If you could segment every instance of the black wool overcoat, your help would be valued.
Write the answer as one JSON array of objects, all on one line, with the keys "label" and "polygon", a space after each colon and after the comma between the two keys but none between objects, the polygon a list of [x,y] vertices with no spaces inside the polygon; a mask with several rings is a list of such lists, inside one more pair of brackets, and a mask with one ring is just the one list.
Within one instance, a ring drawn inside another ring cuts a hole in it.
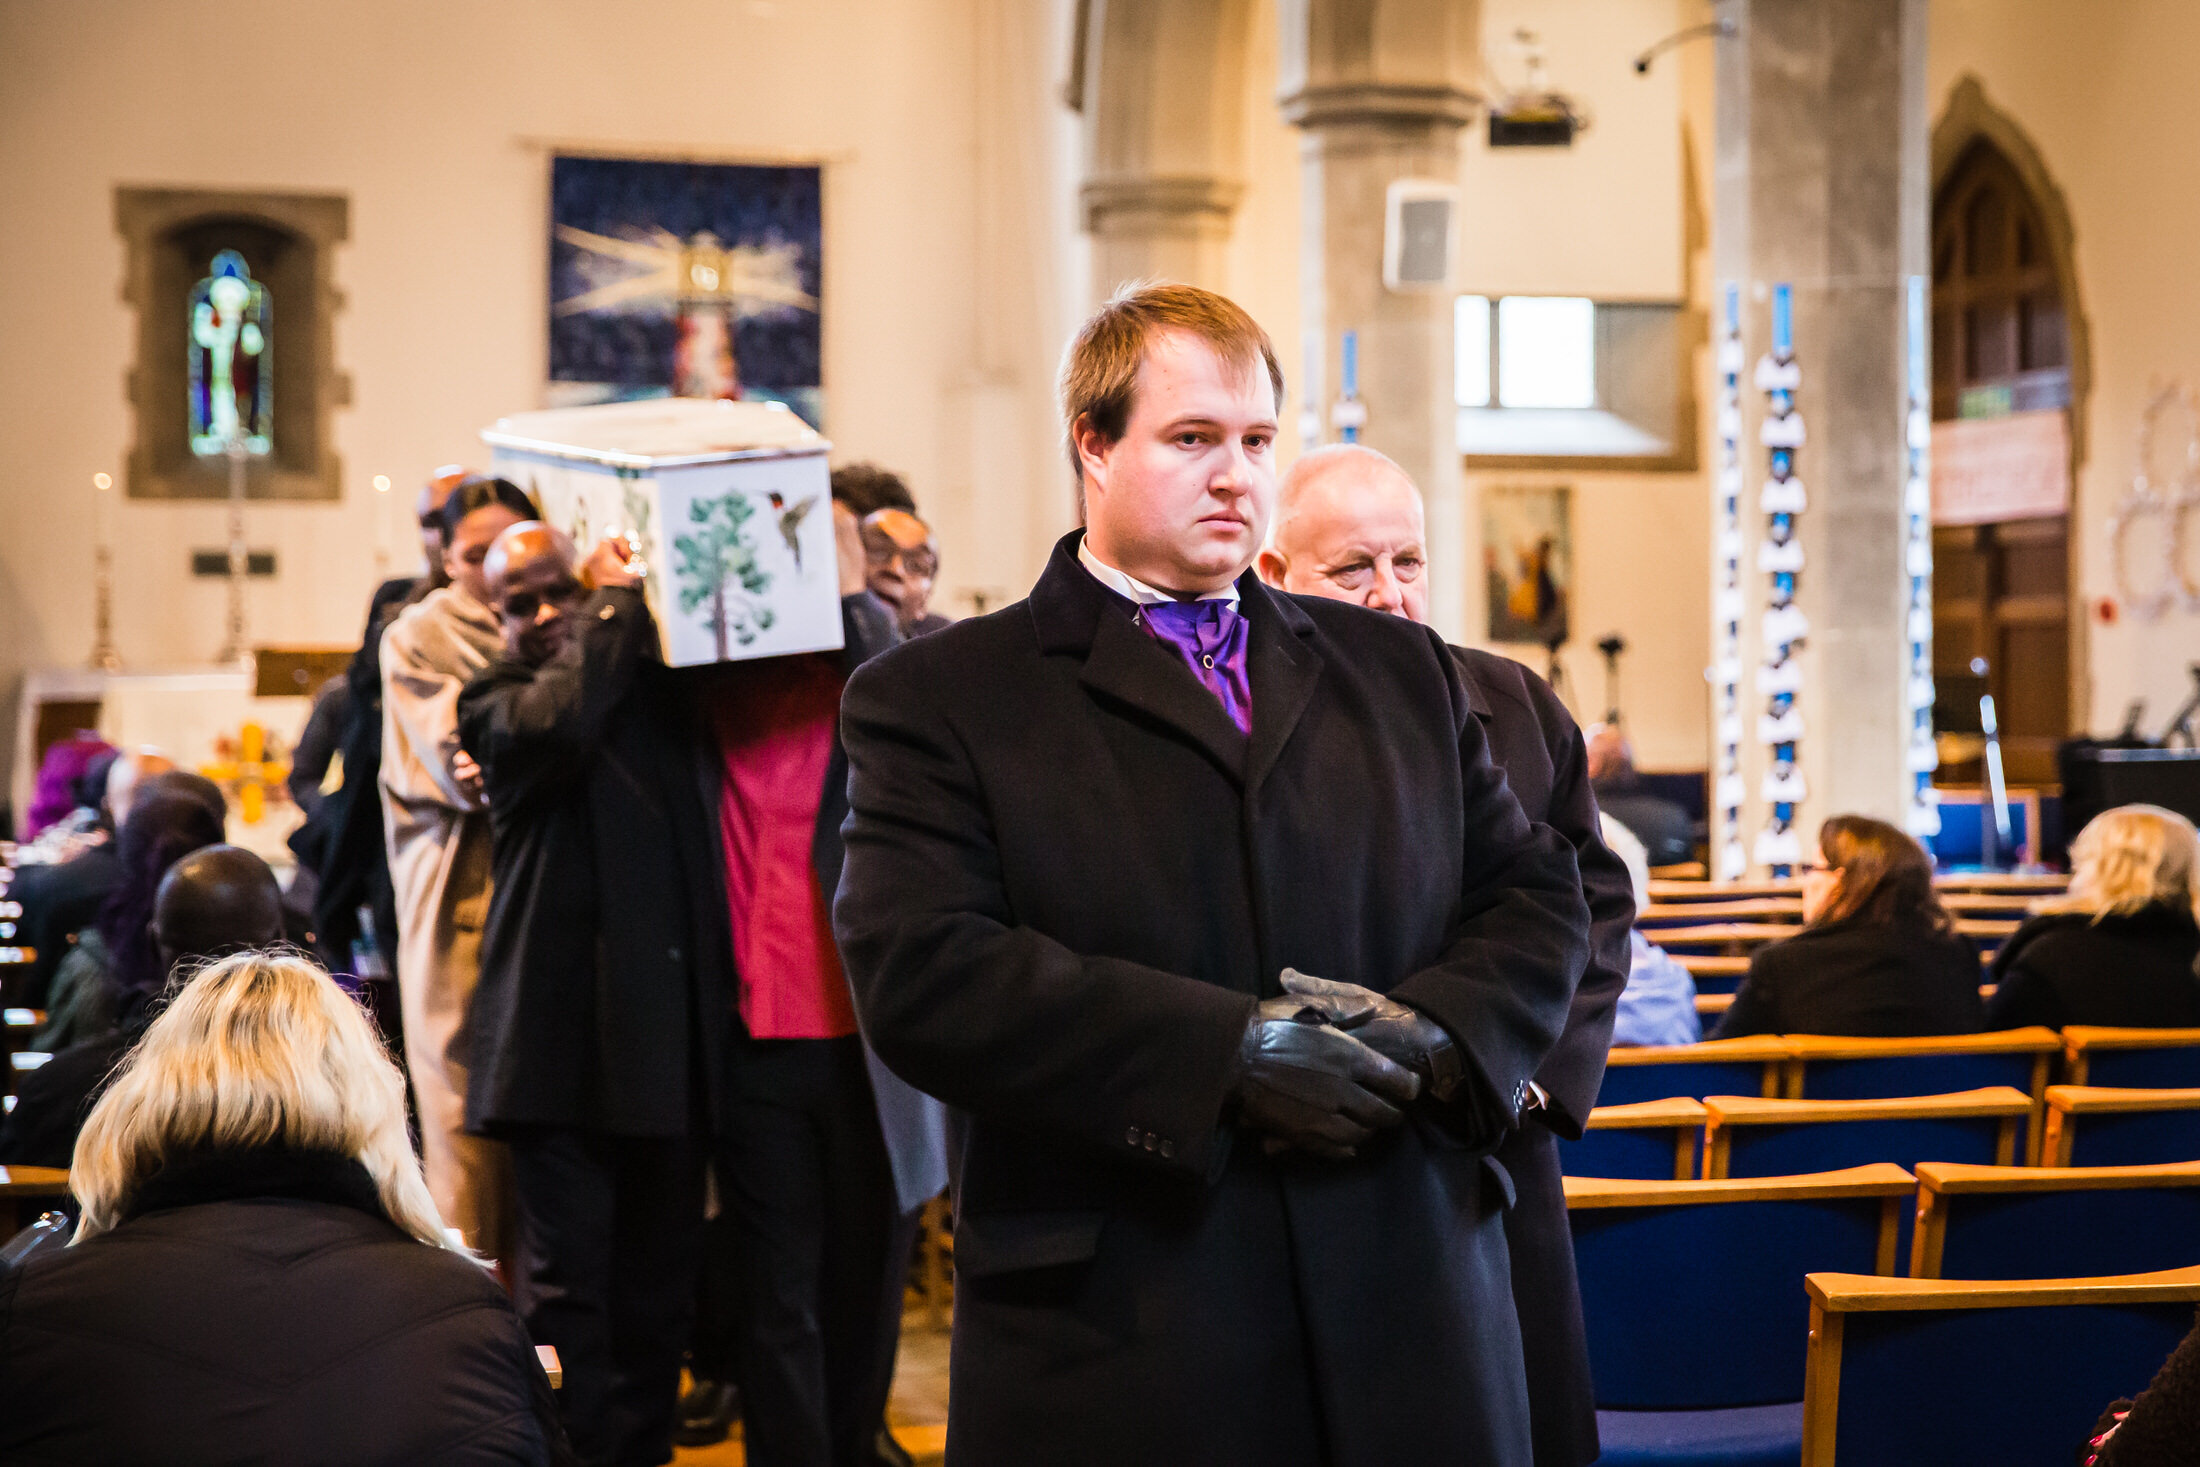
[{"label": "black wool overcoat", "polygon": [[1514,1184],[1517,1200],[1504,1219],[1533,1412],[1535,1467],[1585,1467],[1599,1456],[1594,1397],[1557,1144],[1558,1136],[1577,1140],[1601,1085],[1616,1009],[1630,966],[1629,932],[1636,912],[1627,866],[1603,842],[1580,729],[1549,684],[1517,661],[1488,651],[1453,647],[1475,717],[1482,723],[1496,761],[1530,821],[1548,825],[1574,846],[1591,919],[1591,953],[1560,1039],[1534,1076],[1549,1104],[1506,1138],[1495,1154]]},{"label": "black wool overcoat", "polygon": [[1501,1220],[1510,1185],[1456,1117],[1428,1107],[1345,1163],[1270,1157],[1227,1114],[1245,1023],[1285,966],[1390,992],[1442,1022],[1464,1051],[1478,1115],[1513,1112],[1562,1029],[1588,950],[1588,919],[1570,846],[1526,820],[1493,763],[1450,654],[1428,630],[1363,609],[1275,594],[1243,576],[1253,731],[1242,737],[1216,701],[1075,559],[1075,534],[1063,540],[1029,600],[904,645],[856,674],[842,704],[852,806],[834,920],[867,1035],[886,1065],[969,1114],[960,1178],[949,1461],[970,1464],[1170,1462],[1296,1464],[1521,1463],[1529,1457],[1528,1403]]},{"label": "black wool overcoat", "polygon": [[639,1137],[684,1135],[698,1114],[714,1114],[732,984],[730,935],[715,849],[716,809],[701,794],[703,738],[684,685],[657,660],[655,626],[639,590],[596,591],[578,611],[568,647],[540,668],[507,659],[490,664],[460,695],[459,738],[481,767],[491,813],[493,892],[483,934],[479,976],[462,1039],[468,1073],[467,1126],[485,1135],[533,1124]]}]

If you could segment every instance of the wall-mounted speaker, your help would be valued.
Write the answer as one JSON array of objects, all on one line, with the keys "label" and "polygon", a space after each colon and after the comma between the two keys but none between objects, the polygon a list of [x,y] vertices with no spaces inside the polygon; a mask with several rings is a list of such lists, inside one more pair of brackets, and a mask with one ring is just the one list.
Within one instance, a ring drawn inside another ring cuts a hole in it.
[{"label": "wall-mounted speaker", "polygon": [[1462,192],[1456,184],[1436,180],[1398,179],[1387,187],[1384,256],[1384,285],[1394,292],[1435,292],[1452,290]]}]

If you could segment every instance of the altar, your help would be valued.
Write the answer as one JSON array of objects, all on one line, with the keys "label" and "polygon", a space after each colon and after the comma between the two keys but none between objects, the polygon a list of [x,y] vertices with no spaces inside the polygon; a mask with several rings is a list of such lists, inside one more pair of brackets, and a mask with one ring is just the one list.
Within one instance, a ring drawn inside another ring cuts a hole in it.
[{"label": "altar", "polygon": [[304,818],[286,786],[291,754],[311,708],[310,693],[350,655],[342,649],[260,649],[254,667],[186,668],[158,671],[105,672],[91,669],[35,669],[26,674],[17,710],[10,796],[19,822],[30,804],[40,759],[48,745],[84,729],[125,750],[150,747],[219,784],[229,800],[227,840],[256,853],[286,877],[294,862],[286,841]]}]

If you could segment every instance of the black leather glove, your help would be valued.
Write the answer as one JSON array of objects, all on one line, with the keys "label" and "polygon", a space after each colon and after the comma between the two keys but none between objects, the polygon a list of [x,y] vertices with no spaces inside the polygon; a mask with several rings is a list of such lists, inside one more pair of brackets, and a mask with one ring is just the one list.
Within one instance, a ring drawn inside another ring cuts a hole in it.
[{"label": "black leather glove", "polygon": [[1397,1126],[1420,1088],[1418,1077],[1326,1020],[1319,1009],[1298,998],[1287,996],[1262,1002],[1247,1026],[1241,1048],[1242,1067],[1233,1095],[1240,1121],[1264,1134],[1270,1152],[1294,1148],[1336,1159],[1347,1159],[1379,1130]]},{"label": "black leather glove", "polygon": [[1286,967],[1280,976],[1287,998],[1319,1009],[1331,1023],[1422,1078],[1432,1099],[1449,1102],[1465,1077],[1465,1061],[1447,1030],[1417,1010],[1359,985],[1317,978]]}]

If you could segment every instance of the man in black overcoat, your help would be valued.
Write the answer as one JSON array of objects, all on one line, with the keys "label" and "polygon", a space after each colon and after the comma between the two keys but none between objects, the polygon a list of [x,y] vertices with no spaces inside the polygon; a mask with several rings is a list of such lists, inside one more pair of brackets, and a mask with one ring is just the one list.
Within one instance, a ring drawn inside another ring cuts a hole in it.
[{"label": "man in black overcoat", "polygon": [[[1512,1185],[1491,1155],[1565,1023],[1589,943],[1572,848],[1525,818],[1494,765],[1455,663],[1426,629],[1331,602],[1277,595],[1247,573],[1272,509],[1280,373],[1261,330],[1233,304],[1192,287],[1155,286],[1120,295],[1085,325],[1065,365],[1066,410],[1086,500],[1088,531],[1064,537],[1029,600],[896,648],[855,675],[842,704],[852,803],[835,923],[867,1036],[889,1067],[970,1114],[960,1174],[949,1462],[1397,1464],[1529,1461],[1528,1398],[1501,1223]],[[1286,967],[1353,987],[1316,1003],[1282,993]]]},{"label": "man in black overcoat", "polygon": [[702,1224],[703,1121],[718,1090],[731,962],[722,888],[714,889],[711,815],[696,786],[703,745],[685,696],[657,657],[657,632],[622,542],[603,541],[577,575],[571,543],[548,526],[526,521],[500,535],[486,562],[505,630],[505,651],[460,694],[460,741],[481,767],[491,813],[494,887],[482,939],[481,974],[467,1022],[467,1129],[509,1143],[519,1215],[519,1258],[507,1276],[533,1339],[557,1347],[566,1376],[558,1401],[576,1450],[586,1462],[653,1463],[666,1461]]},{"label": "man in black overcoat", "polygon": [[[1483,725],[1495,760],[1530,819],[1549,825],[1573,845],[1591,918],[1591,953],[1561,1039],[1535,1075],[1533,1115],[1495,1153],[1514,1183],[1518,1200],[1505,1216],[1514,1294],[1526,1360],[1538,1467],[1585,1467],[1599,1456],[1593,1391],[1557,1146],[1558,1137],[1578,1138],[1601,1083],[1619,996],[1627,981],[1634,905],[1628,869],[1603,841],[1580,730],[1549,684],[1511,657],[1453,645],[1475,717]],[[1362,445],[1333,445],[1302,454],[1282,480],[1275,532],[1259,560],[1263,578],[1279,589],[1345,601],[1427,624],[1425,513],[1419,491],[1394,461]]]}]

